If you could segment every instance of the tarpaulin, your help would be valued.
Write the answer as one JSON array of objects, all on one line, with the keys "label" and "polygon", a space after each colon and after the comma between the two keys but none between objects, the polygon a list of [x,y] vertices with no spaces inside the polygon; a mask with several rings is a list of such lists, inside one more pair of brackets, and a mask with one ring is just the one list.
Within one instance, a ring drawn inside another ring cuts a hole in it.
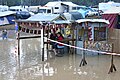
[{"label": "tarpaulin", "polygon": [[108,24],[108,28],[117,28],[118,16],[118,14],[103,14],[102,17],[104,19],[109,20],[110,24]]}]

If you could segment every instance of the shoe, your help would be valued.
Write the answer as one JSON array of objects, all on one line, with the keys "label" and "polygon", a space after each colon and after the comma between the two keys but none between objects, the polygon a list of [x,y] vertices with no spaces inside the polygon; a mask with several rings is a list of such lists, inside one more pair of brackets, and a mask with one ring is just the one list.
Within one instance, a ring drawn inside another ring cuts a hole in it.
[{"label": "shoe", "polygon": [[51,59],[52,57],[51,53],[50,55],[49,55]]},{"label": "shoe", "polygon": [[55,54],[56,56],[57,54],[57,53],[55,49],[53,49],[53,50]]},{"label": "shoe", "polygon": [[58,57],[63,57],[63,55],[59,53],[60,54],[55,55]]}]

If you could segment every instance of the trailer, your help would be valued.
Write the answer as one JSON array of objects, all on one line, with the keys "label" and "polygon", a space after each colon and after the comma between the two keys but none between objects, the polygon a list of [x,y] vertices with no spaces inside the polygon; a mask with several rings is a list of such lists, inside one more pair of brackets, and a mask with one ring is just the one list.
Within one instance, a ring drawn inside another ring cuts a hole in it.
[{"label": "trailer", "polygon": [[99,3],[99,10],[103,11],[103,12],[111,8],[112,7],[120,7],[120,3],[112,2],[114,1],[110,1],[106,3],[103,3],[105,2]]},{"label": "trailer", "polygon": [[41,13],[53,13],[57,14],[58,13],[71,12],[76,11],[80,9],[80,6],[71,2],[59,1],[55,1],[53,2],[48,2],[46,5],[39,7],[38,12]]}]

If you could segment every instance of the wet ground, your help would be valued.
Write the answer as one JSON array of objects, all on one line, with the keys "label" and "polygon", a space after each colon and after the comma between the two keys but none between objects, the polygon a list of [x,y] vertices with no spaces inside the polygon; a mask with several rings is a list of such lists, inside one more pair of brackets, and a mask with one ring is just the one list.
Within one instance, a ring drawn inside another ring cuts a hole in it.
[{"label": "wet ground", "polygon": [[[85,66],[79,67],[81,59],[82,59],[81,55],[78,55],[65,53],[63,57],[57,57],[53,55],[51,57],[50,52],[48,56],[46,54],[45,57],[45,61],[43,62],[41,61],[40,40],[39,38],[33,39],[20,40],[20,57],[18,57],[17,50],[17,41],[15,38],[15,32],[13,31],[9,31],[8,34],[8,39],[6,40],[2,40],[1,36],[0,39],[0,76],[0,80],[120,80],[119,78],[120,72],[120,57],[116,56],[114,58],[114,63],[117,69],[117,71],[110,74],[108,74],[108,73],[110,66],[110,62],[111,56],[107,55],[101,55],[97,56],[97,55],[86,56],[86,60],[88,64]],[[26,34],[22,33],[22,36],[26,36],[30,34]]]}]

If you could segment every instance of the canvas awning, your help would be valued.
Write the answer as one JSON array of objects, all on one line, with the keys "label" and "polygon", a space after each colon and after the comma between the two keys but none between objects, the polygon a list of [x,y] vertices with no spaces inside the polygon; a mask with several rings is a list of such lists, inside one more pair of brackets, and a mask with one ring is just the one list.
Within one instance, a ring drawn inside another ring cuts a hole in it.
[{"label": "canvas awning", "polygon": [[108,28],[117,28],[118,15],[119,14],[103,14],[102,17],[104,19],[109,20],[110,24],[109,23]]},{"label": "canvas awning", "polygon": [[72,23],[68,20],[56,20],[58,21],[53,21],[53,23],[58,24],[68,24]]},{"label": "canvas awning", "polygon": [[62,18],[64,17],[59,14],[49,14],[39,13],[35,15],[30,17],[31,18],[26,19],[29,21],[35,21],[46,22],[50,22],[57,19],[59,20],[60,19],[64,19],[66,18]]},{"label": "canvas awning", "polygon": [[109,24],[109,21],[104,19],[80,19],[75,21],[78,23],[89,22],[96,22]]},{"label": "canvas awning", "polygon": [[102,14],[102,18],[108,20],[109,20],[110,24],[109,23],[108,28],[115,28],[120,29],[118,19],[120,15],[120,7],[112,7],[106,11]]},{"label": "canvas awning", "polygon": [[40,34],[40,31],[43,26],[44,26],[46,29],[49,23],[51,23],[49,24],[53,23],[54,20],[54,23],[60,24],[65,23],[69,23],[69,21],[63,21],[67,19],[63,17],[65,16],[61,16],[60,14],[37,14],[25,20],[18,20],[14,21],[17,22],[20,29],[21,30],[24,32],[28,33],[39,34]]},{"label": "canvas awning", "polygon": [[10,11],[3,11],[5,12],[0,12],[0,17],[4,17],[10,15],[16,14],[16,12]]},{"label": "canvas awning", "polygon": [[44,26],[48,23],[53,23],[53,21],[65,20],[67,18],[65,18],[59,14],[43,14],[39,13],[41,14],[37,14],[33,16],[32,16],[29,18],[25,20],[18,20],[14,21],[17,22],[19,26],[20,24],[21,27],[34,29],[35,28],[41,28],[44,23],[45,25]]}]

